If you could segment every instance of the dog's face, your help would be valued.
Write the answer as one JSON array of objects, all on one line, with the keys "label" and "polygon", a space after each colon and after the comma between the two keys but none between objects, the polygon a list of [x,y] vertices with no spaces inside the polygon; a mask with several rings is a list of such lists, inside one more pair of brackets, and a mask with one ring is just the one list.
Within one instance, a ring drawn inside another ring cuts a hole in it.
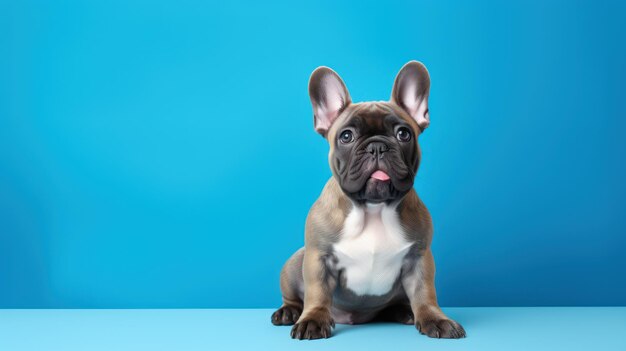
[{"label": "dog's face", "polygon": [[389,102],[368,102],[353,104],[345,84],[335,72],[326,67],[320,67],[313,72],[309,84],[309,91],[314,111],[315,130],[327,138],[330,145],[329,162],[334,176],[345,193],[354,201],[361,203],[367,202],[371,203],[392,202],[401,199],[412,187],[421,156],[417,138],[429,124],[429,117],[427,105],[430,81],[426,68],[420,62],[412,61],[405,65],[397,75]]}]

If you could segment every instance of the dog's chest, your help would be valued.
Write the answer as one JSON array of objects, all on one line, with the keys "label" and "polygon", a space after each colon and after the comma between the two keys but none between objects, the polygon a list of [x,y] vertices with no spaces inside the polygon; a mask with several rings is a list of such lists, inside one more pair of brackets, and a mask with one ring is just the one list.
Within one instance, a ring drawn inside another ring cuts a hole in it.
[{"label": "dog's chest", "polygon": [[383,295],[391,290],[401,271],[403,260],[411,245],[405,238],[402,226],[394,208],[382,204],[378,205],[368,205],[364,208],[355,207],[346,219],[340,240],[333,247],[337,261],[337,268],[343,271],[346,287],[358,295]]}]

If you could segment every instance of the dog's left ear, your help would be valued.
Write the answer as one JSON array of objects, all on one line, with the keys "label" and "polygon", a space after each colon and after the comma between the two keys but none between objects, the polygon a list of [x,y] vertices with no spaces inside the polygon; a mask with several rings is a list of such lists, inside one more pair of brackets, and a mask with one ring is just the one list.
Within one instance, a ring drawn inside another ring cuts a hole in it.
[{"label": "dog's left ear", "polygon": [[426,129],[430,123],[428,107],[428,101],[430,85],[430,79],[429,74],[425,66],[421,63],[417,61],[410,61],[402,67],[395,80],[392,92],[391,100],[405,110],[417,123],[422,130]]}]

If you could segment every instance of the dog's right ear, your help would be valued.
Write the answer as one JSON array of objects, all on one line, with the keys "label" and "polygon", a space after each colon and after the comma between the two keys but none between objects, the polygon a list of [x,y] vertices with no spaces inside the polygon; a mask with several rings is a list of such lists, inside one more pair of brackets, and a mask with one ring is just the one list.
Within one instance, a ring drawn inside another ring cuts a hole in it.
[{"label": "dog's right ear", "polygon": [[325,137],[332,124],[339,115],[351,102],[349,93],[344,83],[337,73],[327,67],[318,67],[312,74],[309,81],[309,94],[313,108],[314,118],[314,126],[316,131]]}]

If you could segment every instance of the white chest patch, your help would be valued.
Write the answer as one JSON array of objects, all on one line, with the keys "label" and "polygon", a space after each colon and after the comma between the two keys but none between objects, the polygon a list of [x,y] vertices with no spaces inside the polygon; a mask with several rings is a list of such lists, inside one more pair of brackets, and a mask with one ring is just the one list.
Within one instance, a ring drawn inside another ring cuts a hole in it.
[{"label": "white chest patch", "polygon": [[394,207],[381,204],[368,205],[364,208],[355,206],[346,219],[340,241],[333,245],[333,249],[338,260],[337,269],[344,269],[347,287],[358,295],[382,295],[390,291],[399,275],[404,257],[412,244],[405,239],[403,228]]}]

